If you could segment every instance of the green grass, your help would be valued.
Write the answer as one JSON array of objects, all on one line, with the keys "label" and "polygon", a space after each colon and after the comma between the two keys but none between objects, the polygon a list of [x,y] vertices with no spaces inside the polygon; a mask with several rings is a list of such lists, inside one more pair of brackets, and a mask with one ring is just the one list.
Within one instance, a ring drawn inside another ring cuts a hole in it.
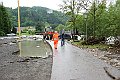
[{"label": "green grass", "polygon": [[32,34],[26,33],[21,33],[21,35],[28,35],[28,36]]},{"label": "green grass", "polygon": [[[21,33],[20,35],[26,35],[29,36],[32,35],[32,34],[29,34],[29,33]],[[19,34],[17,33],[18,36]],[[34,34],[33,34],[34,35]]]},{"label": "green grass", "polygon": [[82,41],[78,42],[72,42],[73,45],[83,48],[87,48],[94,49],[96,48],[101,49],[105,49],[109,48],[109,46],[105,44],[101,44],[89,45],[82,45],[81,43]]}]

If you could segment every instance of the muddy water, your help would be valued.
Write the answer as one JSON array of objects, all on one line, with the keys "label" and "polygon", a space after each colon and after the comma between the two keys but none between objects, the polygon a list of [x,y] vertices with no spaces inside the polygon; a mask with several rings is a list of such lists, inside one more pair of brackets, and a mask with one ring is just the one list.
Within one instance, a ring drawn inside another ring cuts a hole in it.
[{"label": "muddy water", "polygon": [[45,58],[49,56],[50,55],[52,55],[52,51],[49,45],[41,40],[38,41],[34,40],[24,40],[20,42],[19,42],[20,56],[28,57],[26,56],[31,57],[40,57]]}]

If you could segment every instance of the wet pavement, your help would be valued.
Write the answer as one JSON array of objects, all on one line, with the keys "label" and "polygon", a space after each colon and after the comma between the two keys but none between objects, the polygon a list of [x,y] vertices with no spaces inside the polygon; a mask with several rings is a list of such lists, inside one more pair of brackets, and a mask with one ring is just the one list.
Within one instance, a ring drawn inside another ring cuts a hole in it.
[{"label": "wet pavement", "polygon": [[120,70],[117,69],[109,65],[103,61],[97,58],[90,54],[85,50],[79,48],[71,45],[72,44],[66,43],[64,47],[63,45],[61,48],[60,43],[60,42],[59,40],[58,48],[56,51],[53,47],[53,41],[48,41],[52,47],[53,49],[54,54],[53,55],[53,64],[52,69],[51,80],[114,80],[110,78],[105,72],[103,68],[104,67],[109,67],[109,69],[110,73],[116,77],[119,77],[120,75]]}]

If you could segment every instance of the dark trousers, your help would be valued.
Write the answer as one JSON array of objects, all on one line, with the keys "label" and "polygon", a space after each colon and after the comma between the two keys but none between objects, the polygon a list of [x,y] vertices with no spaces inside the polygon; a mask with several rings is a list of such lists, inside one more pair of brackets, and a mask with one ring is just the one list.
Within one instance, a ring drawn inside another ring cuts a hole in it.
[{"label": "dark trousers", "polygon": [[65,40],[63,39],[61,39],[61,45],[62,47],[65,43]]}]

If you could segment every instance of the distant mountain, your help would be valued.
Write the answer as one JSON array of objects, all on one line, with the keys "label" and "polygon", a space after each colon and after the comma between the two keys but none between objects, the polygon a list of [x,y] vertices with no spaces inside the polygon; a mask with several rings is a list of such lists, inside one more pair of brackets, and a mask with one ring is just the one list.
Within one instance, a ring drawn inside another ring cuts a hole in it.
[{"label": "distant mountain", "polygon": [[[44,7],[39,7],[36,6],[32,7],[20,7],[21,22],[21,26],[25,26],[23,27],[30,26],[35,26],[38,22],[42,21],[41,22],[47,23],[54,27],[55,27],[59,24],[65,24],[65,23],[68,19],[68,17],[67,17],[61,12],[49,9]],[[8,12],[10,13],[12,22],[13,24],[13,26],[17,26],[17,18],[18,12],[17,14],[18,10],[16,7],[16,9],[8,8]]]}]

